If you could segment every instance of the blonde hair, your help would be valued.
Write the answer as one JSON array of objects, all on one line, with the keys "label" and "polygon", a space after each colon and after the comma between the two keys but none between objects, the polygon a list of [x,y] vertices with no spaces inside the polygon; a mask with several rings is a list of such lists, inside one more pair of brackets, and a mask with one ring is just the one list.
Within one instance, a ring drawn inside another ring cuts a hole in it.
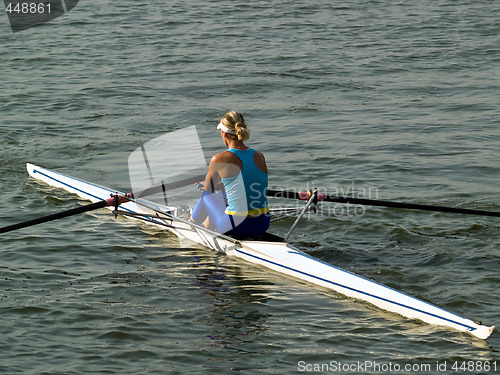
[{"label": "blonde hair", "polygon": [[245,122],[244,118],[242,114],[234,111],[230,111],[223,116],[220,122],[230,130],[235,131],[236,135],[232,135],[228,133],[228,135],[238,139],[239,141],[243,141],[248,140],[250,136],[250,132]]}]

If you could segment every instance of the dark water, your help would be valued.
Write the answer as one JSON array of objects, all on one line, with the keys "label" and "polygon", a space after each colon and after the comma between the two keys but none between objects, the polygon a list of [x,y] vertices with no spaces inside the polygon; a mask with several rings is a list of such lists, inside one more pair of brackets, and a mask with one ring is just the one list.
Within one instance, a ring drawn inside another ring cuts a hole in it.
[{"label": "dark water", "polygon": [[[0,186],[3,193],[0,226],[73,207],[80,202],[73,196],[28,179],[24,163],[31,162],[109,186],[128,189],[127,157],[135,148],[163,133],[196,124],[207,157],[223,149],[215,127],[219,117],[232,108],[244,113],[252,131],[251,145],[266,153],[273,186],[296,188],[319,187],[378,198],[500,211],[500,167],[500,5],[497,1],[337,2],[319,0],[302,3],[287,1],[117,2],[83,2],[66,15],[50,23],[19,33],[11,34],[6,15],[0,25],[2,79],[0,89]],[[96,373],[139,374],[306,373],[310,369],[325,373],[394,373],[388,365],[414,366],[400,373],[496,373],[473,366],[472,371],[452,371],[453,364],[469,360],[500,364],[498,335],[485,342],[449,329],[420,324],[203,249],[182,249],[173,236],[100,211],[1,236],[0,365],[1,374],[73,374]],[[469,318],[500,326],[499,284],[499,223],[498,219],[372,208],[324,206],[320,214],[303,220],[290,242],[318,258],[436,304]],[[382,366],[377,369],[350,367],[343,371],[330,367],[305,367],[337,363],[350,366],[367,361]],[[293,222],[289,219],[275,224],[272,231],[283,235]]]}]

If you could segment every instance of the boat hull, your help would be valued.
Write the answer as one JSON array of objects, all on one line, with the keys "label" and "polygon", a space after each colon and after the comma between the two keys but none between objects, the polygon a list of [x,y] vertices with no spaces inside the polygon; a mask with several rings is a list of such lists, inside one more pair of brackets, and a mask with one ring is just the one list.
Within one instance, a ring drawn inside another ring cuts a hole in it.
[{"label": "boat hull", "polygon": [[[140,202],[128,202],[120,206],[120,210],[136,219],[166,228],[183,240],[187,240],[244,260],[334,291],[349,297],[368,302],[382,309],[413,319],[417,319],[430,324],[445,326],[470,333],[478,338],[485,339],[493,333],[495,328],[476,323],[416,298],[314,258],[287,243],[278,241],[236,241],[224,236],[220,236],[184,221],[171,220],[166,216],[154,216],[158,211],[175,213],[176,208],[158,205],[142,199]],[[28,173],[33,177],[55,187],[61,188],[93,202],[106,199],[117,191],[27,163]]]}]

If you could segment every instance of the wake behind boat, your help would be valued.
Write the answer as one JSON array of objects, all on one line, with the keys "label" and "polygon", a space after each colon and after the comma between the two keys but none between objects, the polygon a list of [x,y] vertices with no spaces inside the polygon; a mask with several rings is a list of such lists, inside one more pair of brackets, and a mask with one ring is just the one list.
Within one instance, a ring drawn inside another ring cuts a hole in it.
[{"label": "wake behind boat", "polygon": [[134,199],[127,195],[105,187],[27,163],[28,173],[34,178],[77,195],[94,203],[109,201],[110,195],[115,195],[115,204],[102,204],[125,216],[167,229],[183,240],[187,240],[244,260],[334,291],[349,297],[368,302],[382,309],[413,319],[417,319],[430,324],[450,327],[460,331],[468,332],[481,339],[487,339],[495,330],[495,326],[487,326],[459,316],[431,304],[316,259],[288,243],[282,238],[269,234],[264,235],[257,239],[247,240],[239,240],[207,229],[183,218],[186,212],[186,208],[165,206],[142,198]]}]

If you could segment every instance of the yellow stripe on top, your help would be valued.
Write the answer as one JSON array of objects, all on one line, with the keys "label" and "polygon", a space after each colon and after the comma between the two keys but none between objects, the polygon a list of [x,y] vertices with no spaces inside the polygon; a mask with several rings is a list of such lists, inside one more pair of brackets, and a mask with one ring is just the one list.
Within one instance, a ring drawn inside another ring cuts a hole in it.
[{"label": "yellow stripe on top", "polygon": [[265,214],[269,212],[269,207],[266,207],[262,208],[252,209],[248,211],[228,211],[226,208],[225,212],[226,214],[234,216],[252,216]]}]

